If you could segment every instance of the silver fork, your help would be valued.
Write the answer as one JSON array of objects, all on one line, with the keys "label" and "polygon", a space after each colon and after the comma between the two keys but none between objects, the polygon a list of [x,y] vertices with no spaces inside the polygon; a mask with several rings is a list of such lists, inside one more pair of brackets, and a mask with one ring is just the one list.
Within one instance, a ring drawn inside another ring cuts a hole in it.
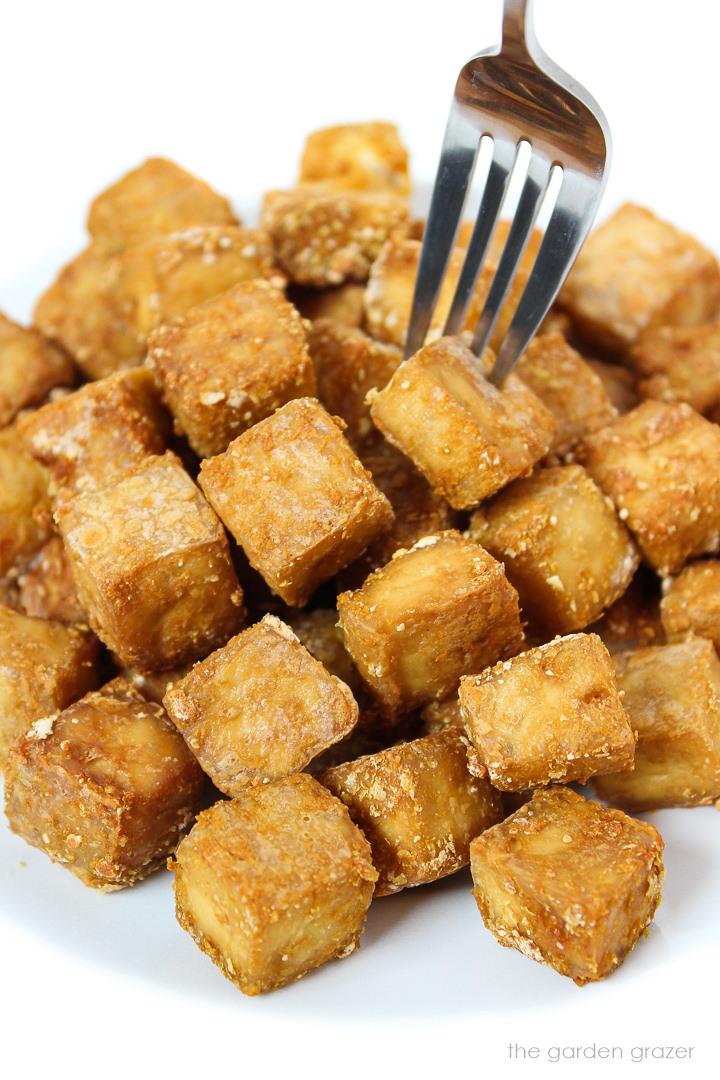
[{"label": "silver fork", "polygon": [[421,348],[427,334],[454,245],[483,137],[492,139],[492,154],[479,211],[443,333],[459,333],[500,215],[511,177],[530,144],[529,163],[513,219],[472,343],[473,352],[480,356],[489,340],[534,227],[555,169],[562,169],[562,179],[537,257],[508,331],[499,350],[489,379],[499,386],[514,367],[553,302],[591,226],[606,183],[611,155],[611,140],[607,121],[594,99],[545,55],[535,39],[532,21],[533,0],[503,0],[502,45],[478,53],[462,68],[455,90],[424,234],[405,352],[406,359]]}]

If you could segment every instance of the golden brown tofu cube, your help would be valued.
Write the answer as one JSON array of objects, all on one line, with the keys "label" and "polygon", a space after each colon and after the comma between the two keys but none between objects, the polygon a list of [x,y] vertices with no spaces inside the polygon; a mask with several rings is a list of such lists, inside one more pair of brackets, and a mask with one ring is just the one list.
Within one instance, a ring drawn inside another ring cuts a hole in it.
[{"label": "golden brown tofu cube", "polygon": [[231,802],[218,802],[199,816],[197,823],[179,847],[173,868],[177,918],[181,925],[227,977],[246,994],[255,995],[290,983],[330,959],[347,956],[357,947],[377,876],[372,864],[369,844],[351,820],[346,808],[312,777],[301,774],[244,792]]},{"label": "golden brown tofu cube", "polygon": [[49,620],[32,618],[0,605],[0,772],[4,769],[9,748],[16,738],[29,729],[33,721],[62,709],[99,684],[98,663],[100,656],[99,643],[94,636]]},{"label": "golden brown tofu cube", "polygon": [[0,431],[0,579],[16,568],[23,569],[45,543],[50,533],[52,524],[47,471],[30,456],[15,426]]},{"label": "golden brown tofu cube", "polygon": [[590,776],[631,768],[636,740],[618,693],[612,661],[600,638],[593,634],[575,634],[527,651],[482,672],[461,678],[459,696],[468,736],[477,750],[493,785],[501,790],[518,791],[559,781],[585,783]]},{"label": "golden brown tofu cube", "polygon": [[330,319],[322,319],[315,322],[308,332],[308,345],[317,382],[317,397],[332,415],[339,415],[346,423],[345,435],[353,448],[360,455],[370,453],[384,441],[372,421],[366,399],[368,392],[385,386],[402,361],[402,353],[397,347],[376,341],[359,329],[346,326]]},{"label": "golden brown tofu cube", "polygon": [[638,387],[642,397],[669,402],[684,401],[703,414],[710,414],[720,403],[720,322],[690,327],[663,326],[643,334],[631,353],[632,364],[640,376]]},{"label": "golden brown tofu cube", "polygon": [[350,733],[358,720],[358,707],[348,686],[330,673],[304,647],[288,625],[269,614],[195,666],[189,674],[168,689],[162,703],[208,775],[220,790],[234,798],[249,786],[264,783],[301,771],[315,756]]},{"label": "golden brown tofu cube", "polygon": [[624,706],[638,735],[634,769],[630,773],[594,778],[593,785],[601,799],[631,811],[643,811],[666,807],[709,804],[720,797],[720,661],[711,641],[690,635],[685,640],[667,645],[629,650],[614,656],[618,686],[624,693]]},{"label": "golden brown tofu cube", "polygon": [[337,610],[317,608],[311,611],[292,612],[288,621],[294,633],[302,644],[315,659],[321,662],[328,672],[346,684],[356,698],[363,693],[363,685],[359,674],[345,646],[343,636],[339,625]]},{"label": "golden brown tofu cube", "polygon": [[123,668],[120,673],[122,678],[129,683],[146,699],[157,704],[162,704],[162,700],[171,684],[178,681],[188,674],[193,665],[189,663],[163,671],[144,674],[131,667]]},{"label": "golden brown tofu cube", "polygon": [[611,402],[619,415],[623,415],[635,408],[640,402],[640,396],[637,389],[635,373],[621,365],[593,359],[586,358],[586,363],[600,379]]},{"label": "golden brown tofu cube", "polygon": [[168,453],[161,457],[149,457],[128,476],[106,489],[75,497],[58,509],[56,516],[81,603],[95,632],[126,664],[135,666],[143,672],[173,667],[205,655],[237,632],[243,621],[242,593],[231,562],[228,542],[221,524],[173,453]]},{"label": "golden brown tofu cube", "polygon": [[375,896],[389,895],[407,887],[429,883],[455,872],[468,863],[471,839],[503,818],[500,795],[487,781],[471,775],[467,768],[466,741],[461,731],[451,728],[329,769],[318,775],[318,779],[346,804],[354,822],[361,828],[371,845],[373,862],[379,874]]},{"label": "golden brown tofu cube", "polygon": [[26,614],[34,617],[55,620],[67,625],[86,624],[87,618],[78,598],[74,580],[67,559],[62,541],[58,536],[53,536],[41,550],[26,573],[18,579],[20,605]]},{"label": "golden brown tofu cube", "polygon": [[505,820],[472,841],[470,853],[475,898],[485,925],[502,945],[513,948],[573,979],[577,985],[604,978],[619,966],[649,926],[660,901],[664,875],[662,838],[655,827],[585,798],[562,786],[535,793],[532,799]]},{"label": "golden brown tofu cube", "polygon": [[51,494],[57,502],[64,502],[74,494],[90,492],[109,485],[122,478],[149,455],[163,453],[171,432],[170,419],[161,405],[151,374],[143,369],[119,372],[90,384],[21,418],[18,427],[33,456],[51,471]]},{"label": "golden brown tofu cube", "polygon": [[6,812],[12,830],[76,875],[85,884],[107,892],[130,885],[164,864],[201,808],[206,781],[201,769],[160,706],[151,704],[122,679],[116,679],[58,714],[37,720],[10,750],[6,781]]},{"label": "golden brown tofu cube", "polygon": [[292,398],[315,395],[315,379],[301,316],[278,289],[263,279],[239,284],[158,328],[149,336],[147,364],[162,388],[164,399],[195,452],[202,458],[222,453],[233,439]]},{"label": "golden brown tofu cube", "polygon": [[563,634],[582,629],[594,620],[625,591],[638,565],[638,555],[630,535],[619,519],[612,505],[581,466],[569,465],[545,469],[515,482],[472,516],[470,535],[505,565],[507,576],[519,593],[522,612],[547,635]]},{"label": "golden brown tofu cube", "polygon": [[591,234],[582,249],[559,296],[559,304],[569,312],[577,329],[596,344],[622,354],[633,346],[644,331],[663,325],[693,326],[715,317],[720,306],[720,268],[714,255],[693,238],[638,205],[626,204],[611,218]]},{"label": "golden brown tofu cube", "polygon": [[0,428],[6,426],[21,409],[37,404],[56,386],[73,385],[76,372],[72,360],[42,336],[38,331],[19,326],[0,313]]},{"label": "golden brown tofu cube", "polygon": [[523,641],[517,594],[506,578],[502,566],[476,544],[452,530],[419,540],[411,549],[397,551],[389,563],[369,576],[361,589],[338,596],[338,610],[346,646],[362,676],[388,716],[407,712],[432,700],[445,698],[457,688],[461,675],[472,673],[520,651]]},{"label": "golden brown tofu cube", "polygon": [[218,194],[206,183],[167,159],[151,158],[132,170],[97,196],[90,207],[87,226],[94,243],[108,251],[124,250],[153,237],[189,230],[194,227],[212,225],[237,225],[237,220],[227,200]]},{"label": "golden brown tofu cube", "polygon": [[422,729],[424,734],[432,734],[448,727],[455,727],[464,730],[465,724],[458,694],[454,694],[444,700],[431,702],[424,706],[421,711]]},{"label": "golden brown tofu cube", "polygon": [[562,457],[585,435],[595,431],[614,420],[618,414],[598,376],[558,332],[537,337],[530,344],[518,363],[516,373],[553,415],[558,424],[550,449],[551,453]]},{"label": "golden brown tofu cube", "polygon": [[662,623],[668,637],[675,637],[691,631],[701,637],[709,639],[715,644],[716,649],[720,654],[720,560],[710,559],[692,563],[684,568],[677,577],[664,579],[660,607]]},{"label": "golden brown tofu cube", "polygon": [[51,339],[57,342],[74,358],[88,379],[97,379],[109,375],[118,369],[139,366],[145,357],[148,333],[159,325],[239,283],[261,277],[283,284],[285,278],[274,269],[272,248],[265,232],[238,227],[203,226],[170,236],[153,238],[114,256],[95,247],[86,250],[61,271],[57,279],[38,301],[34,316],[35,324]]},{"label": "golden brown tofu cube", "polygon": [[288,297],[304,318],[313,321],[323,318],[330,318],[347,326],[361,327],[363,323],[363,308],[365,288],[364,284],[349,283],[332,288],[314,289],[309,287],[293,286],[288,287]]},{"label": "golden brown tofu cube", "polygon": [[716,552],[720,546],[720,430],[687,405],[647,401],[608,427],[590,436],[578,447],[576,454],[598,485],[614,502],[622,519],[633,534],[646,561],[661,574],[675,573],[693,556]]},{"label": "golden brown tofu cube", "polygon": [[599,620],[587,629],[599,636],[611,654],[630,648],[666,643],[660,612],[660,580],[649,570],[641,565],[624,594],[611,605]]},{"label": "golden brown tofu cube", "polygon": [[528,472],[549,449],[556,429],[554,417],[532,392],[513,374],[499,390],[485,376],[494,361],[489,349],[480,362],[460,338],[442,338],[403,363],[383,390],[373,395],[370,410],[375,423],[388,440],[412,460],[432,485],[457,510],[472,508],[518,476]]},{"label": "golden brown tofu cube", "polygon": [[300,167],[299,184],[319,182],[330,190],[390,191],[403,195],[409,194],[408,154],[400,139],[396,125],[385,122],[366,122],[331,127],[311,132],[306,139]]},{"label": "golden brown tofu cube", "polygon": [[408,226],[409,212],[406,200],[398,195],[380,192],[324,190],[319,186],[286,191],[270,191],[265,195],[260,222],[273,241],[277,261],[294,283],[319,287],[342,284],[347,281],[366,281],[372,264],[389,236],[405,236]]},{"label": "golden brown tofu cube", "polygon": [[271,588],[290,606],[302,606],[317,586],[353,560],[392,522],[392,510],[386,498],[378,491],[331,416],[313,398],[295,399],[233,441],[226,452],[202,463],[199,483],[215,510]]}]

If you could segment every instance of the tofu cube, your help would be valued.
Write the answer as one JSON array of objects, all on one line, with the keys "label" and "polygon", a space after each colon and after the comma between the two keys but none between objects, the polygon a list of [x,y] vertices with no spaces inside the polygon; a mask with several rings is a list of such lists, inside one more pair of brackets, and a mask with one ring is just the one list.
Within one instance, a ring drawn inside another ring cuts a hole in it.
[{"label": "tofu cube", "polygon": [[599,636],[611,654],[630,648],[666,643],[660,610],[660,580],[649,570],[641,565],[624,594],[611,605],[599,620],[588,628]]},{"label": "tofu cube", "polygon": [[475,899],[486,926],[503,946],[519,949],[526,956],[545,963],[580,985],[604,978],[620,965],[648,928],[659,904],[664,875],[662,838],[655,827],[583,797],[563,786],[538,792],[516,812],[472,841],[470,852]]},{"label": "tofu cube", "polygon": [[227,795],[235,798],[247,787],[275,780],[304,769],[315,756],[350,733],[358,720],[358,707],[348,686],[325,669],[300,642],[289,626],[274,616],[266,615],[258,624],[247,629],[197,665],[183,679],[169,687],[163,699],[164,706],[212,782]]},{"label": "tofu cube", "polygon": [[4,770],[9,749],[13,742],[38,719],[59,711],[99,684],[100,645],[94,635],[45,619],[33,618],[0,604],[0,771]]},{"label": "tofu cube", "polygon": [[43,546],[50,534],[52,523],[47,471],[29,455],[15,425],[0,431],[0,579],[13,570],[26,568],[32,558]]},{"label": "tofu cube", "polygon": [[162,158],[150,158],[138,167],[130,171],[96,197],[90,207],[87,227],[94,244],[108,251],[124,250],[151,238],[172,233],[183,232],[198,226],[226,226],[239,224],[228,202],[208,185],[173,162]]},{"label": "tofu cube", "polygon": [[335,676],[348,686],[356,699],[364,693],[362,680],[346,648],[338,620],[338,613],[336,609],[314,608],[316,609],[289,613],[289,624],[299,641],[315,659],[319,661],[330,674]]},{"label": "tofu cube", "polygon": [[[421,711],[422,730],[424,734],[432,734],[448,727],[455,727],[464,731],[465,723],[458,694],[454,694],[449,697],[440,701],[433,701],[424,706]],[[474,748],[468,747],[468,751]]]},{"label": "tofu cube", "polygon": [[408,154],[400,139],[397,128],[394,124],[383,122],[365,122],[331,127],[311,132],[306,139],[301,160],[299,181],[301,185],[320,182],[328,190],[390,191],[403,195],[409,195]]},{"label": "tofu cube", "polygon": [[71,359],[42,336],[38,331],[19,326],[0,313],[0,429],[9,424],[21,409],[40,403],[54,387],[72,385],[75,380],[76,371]]},{"label": "tofu cube", "polygon": [[207,498],[268,585],[290,606],[302,606],[317,587],[354,559],[392,523],[392,510],[386,498],[379,492],[343,436],[339,426],[315,399],[295,399],[233,441],[226,452],[202,463],[199,482]]},{"label": "tofu cube", "polygon": [[134,687],[146,700],[160,705],[170,685],[180,680],[189,673],[194,664],[190,663],[163,671],[144,674],[132,667],[122,668],[119,675]]},{"label": "tofu cube", "polygon": [[461,678],[459,696],[467,734],[478,752],[493,785],[501,790],[518,791],[555,782],[586,782],[590,776],[632,768],[636,739],[618,693],[612,661],[600,638],[593,634],[574,634],[527,651],[478,674]]},{"label": "tofu cube", "polygon": [[322,185],[287,191],[270,191],[265,195],[260,218],[261,227],[271,236],[278,263],[294,283],[318,287],[340,285],[347,281],[366,281],[371,267],[388,237],[407,235],[409,212],[406,200],[397,194],[382,192],[325,190]]},{"label": "tofu cube", "polygon": [[624,705],[638,734],[634,770],[628,774],[593,778],[593,785],[600,798],[630,811],[637,812],[666,807],[699,805],[711,803],[720,797],[720,661],[711,641],[690,635],[685,640],[666,645],[628,650],[615,656],[618,686],[624,693]]},{"label": "tofu cube", "polygon": [[386,387],[372,397],[371,416],[383,435],[414,462],[432,486],[457,510],[470,509],[511,481],[529,470],[550,448],[557,426],[551,413],[515,375],[509,376],[500,390],[485,377],[494,360],[489,349],[480,361],[460,338],[443,338],[419,351],[399,367]]},{"label": "tofu cube", "polygon": [[515,482],[472,516],[470,535],[504,564],[507,576],[519,593],[522,611],[544,635],[565,634],[582,629],[594,620],[625,591],[638,565],[638,555],[630,535],[618,517],[612,504],[580,466],[569,465],[545,469]]},{"label": "tofu cube", "polygon": [[389,563],[369,576],[361,589],[338,596],[338,610],[345,643],[360,673],[386,715],[390,717],[419,707],[432,700],[445,698],[458,688],[460,677],[516,654],[524,645],[516,591],[510,585],[501,566],[478,545],[451,530],[419,540],[411,549],[397,551]]},{"label": "tofu cube", "polygon": [[720,405],[720,322],[714,322],[690,327],[662,326],[643,334],[631,353],[631,361],[639,376],[638,388],[642,397],[669,402],[684,401],[703,414],[709,414]]},{"label": "tofu cube", "polygon": [[116,679],[59,713],[36,721],[10,750],[6,782],[6,811],[12,831],[74,873],[85,884],[108,892],[131,884],[163,865],[201,808],[206,777],[160,706],[151,704],[122,679]]},{"label": "tofu cube", "polygon": [[372,865],[369,844],[351,820],[346,808],[312,777],[302,774],[246,791],[230,802],[219,802],[201,814],[193,829],[180,845],[173,865],[177,920],[206,955],[247,995],[255,995],[288,984],[330,959],[348,956],[358,945],[377,874]]},{"label": "tofu cube", "polygon": [[61,538],[57,535],[50,538],[34,560],[27,572],[18,579],[20,605],[26,614],[33,617],[54,620],[68,625],[87,624],[87,618],[78,598],[74,581]]},{"label": "tofu cube", "polygon": [[578,448],[576,455],[602,490],[614,501],[620,515],[634,536],[646,562],[662,575],[677,572],[689,558],[720,549],[720,429],[685,404],[647,401],[608,427],[588,437]]},{"label": "tofu cube", "polygon": [[130,475],[103,490],[74,497],[57,510],[56,517],[81,603],[94,631],[125,665],[134,665],[143,672],[169,668],[199,658],[227,640],[243,623],[242,593],[231,561],[228,543],[221,524],[173,453],[147,458]]},{"label": "tofu cube", "polygon": [[503,818],[500,794],[485,780],[472,776],[467,768],[466,741],[460,729],[448,729],[335,767],[318,774],[318,779],[348,807],[352,819],[362,830],[371,845],[373,863],[379,874],[375,889],[375,896],[389,895],[407,887],[426,884],[456,872],[468,863],[471,839]]},{"label": "tofu cube", "polygon": [[158,328],[149,335],[147,364],[162,388],[164,399],[194,451],[203,458],[224,452],[231,440],[293,398],[315,395],[315,379],[301,316],[278,289],[262,279],[239,284]]},{"label": "tofu cube", "polygon": [[709,639],[715,644],[716,649],[720,654],[720,560],[710,559],[694,562],[687,566],[675,577],[666,578],[663,583],[660,610],[662,625],[670,639],[691,632],[701,637]]},{"label": "tofu cube", "polygon": [[304,319],[315,321],[326,317],[345,325],[358,328],[362,327],[363,319],[365,285],[350,282],[343,285],[329,288],[315,288],[290,285],[288,289],[288,297]]},{"label": "tofu cube", "polygon": [[619,415],[623,415],[630,411],[639,404],[641,399],[637,386],[637,378],[634,372],[622,365],[589,358],[585,358],[586,363],[600,379],[614,407]]}]

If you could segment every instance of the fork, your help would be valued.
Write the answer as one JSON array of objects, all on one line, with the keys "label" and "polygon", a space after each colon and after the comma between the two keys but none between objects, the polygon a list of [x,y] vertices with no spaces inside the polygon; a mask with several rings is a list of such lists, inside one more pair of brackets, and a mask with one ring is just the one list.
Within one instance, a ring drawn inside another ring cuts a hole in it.
[{"label": "fork", "polygon": [[[455,89],[423,239],[405,351],[406,360],[423,346],[452,252],[483,138],[492,139],[492,153],[478,214],[444,329],[446,335],[459,333],[491,242],[513,174],[519,174],[522,186],[514,215],[472,342],[472,351],[479,357],[486,348],[547,194],[551,200],[553,186],[557,193],[547,227],[520,301],[488,378],[499,387],[514,367],[551,306],[593,222],[607,179],[611,155],[611,140],[607,121],[594,99],[546,56],[535,39],[532,20],[533,0],[503,0],[502,44],[476,54],[461,70]],[[523,159],[528,160],[527,172],[522,180]],[[560,187],[554,178],[561,171]]]}]

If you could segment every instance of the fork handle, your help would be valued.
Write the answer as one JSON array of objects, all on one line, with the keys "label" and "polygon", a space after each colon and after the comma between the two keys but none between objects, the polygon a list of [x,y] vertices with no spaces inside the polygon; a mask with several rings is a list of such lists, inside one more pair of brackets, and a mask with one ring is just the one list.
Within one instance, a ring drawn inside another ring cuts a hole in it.
[{"label": "fork handle", "polygon": [[528,40],[533,34],[533,10],[534,0],[503,0],[502,48],[519,49],[526,53]]}]

